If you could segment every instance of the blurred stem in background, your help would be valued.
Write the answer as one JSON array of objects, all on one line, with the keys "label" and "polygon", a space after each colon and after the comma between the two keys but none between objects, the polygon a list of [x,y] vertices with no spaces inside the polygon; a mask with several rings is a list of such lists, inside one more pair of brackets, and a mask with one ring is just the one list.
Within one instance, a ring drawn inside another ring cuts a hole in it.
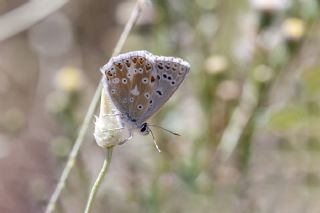
[{"label": "blurred stem in background", "polygon": [[[246,36],[251,36],[250,44],[253,51],[248,60],[237,63],[228,63],[228,61],[235,61],[234,45],[242,34],[241,30],[246,23],[238,23],[239,16],[243,19],[244,13],[249,9],[248,1],[211,1],[200,0],[192,4],[188,2],[173,9],[178,10],[173,14],[171,4],[166,1],[156,1],[157,9],[161,15],[156,29],[158,33],[155,45],[159,43],[171,43],[175,45],[159,45],[159,51],[163,54],[171,54],[171,52],[179,52],[182,48],[186,51],[188,47],[180,48],[181,42],[188,36],[198,39],[192,41],[193,50],[185,54],[193,60],[191,72],[198,95],[204,114],[208,117],[207,124],[202,124],[202,131],[198,138],[194,138],[192,153],[187,164],[181,162],[179,168],[181,177],[191,189],[200,174],[209,166],[213,171],[217,169],[209,165],[211,160],[216,161],[213,165],[217,166],[227,160],[233,160],[238,170],[243,172],[244,178],[250,157],[251,146],[253,135],[259,127],[259,119],[267,106],[271,90],[274,84],[279,78],[283,78],[286,69],[295,63],[296,57],[304,46],[304,41],[310,38],[305,32],[313,33],[312,27],[314,22],[318,20],[317,9],[319,4],[315,1],[309,1],[308,5],[301,2],[293,2],[291,14],[279,3],[274,6],[270,3],[267,8],[254,8],[258,22],[253,24],[253,28],[248,30],[251,34]],[[241,82],[241,93],[236,100],[219,100],[215,93],[226,79],[233,79],[237,82]],[[213,54],[215,62],[227,61],[226,71],[220,72],[214,75],[206,70],[205,63],[203,57],[207,57]],[[183,22],[186,21],[198,30],[189,35],[187,30],[184,35],[177,36],[180,40],[174,41],[174,37],[164,41],[162,36],[174,34],[172,31],[188,26]],[[166,144],[164,155],[176,162],[177,158],[169,153],[177,153],[173,145]],[[279,37],[279,43],[273,48],[268,47],[266,39],[271,34]],[[198,28],[203,20],[205,29],[215,29],[215,19],[218,24],[217,29],[209,33]],[[159,163],[160,170],[167,172],[176,168],[168,166],[163,169],[163,163]],[[156,196],[151,194],[149,199],[157,199],[157,203],[163,199],[161,193]],[[216,155],[212,156],[213,145],[218,145]],[[162,110],[159,114],[157,124],[162,118]],[[203,149],[205,147],[207,156],[203,157]],[[166,138],[160,136],[160,141],[166,141]],[[225,59],[221,60],[217,55],[222,55]],[[204,4],[207,11],[201,9]],[[284,20],[286,11],[288,17]],[[167,112],[171,109],[166,106],[167,111]],[[209,7],[212,2],[213,6]]]},{"label": "blurred stem in background", "polygon": [[36,23],[42,20],[51,14],[55,12],[65,5],[68,1],[68,0],[46,1],[40,1],[34,0],[28,2],[21,6],[1,16],[0,23],[1,28],[0,33],[0,42],[5,40],[29,28]]},{"label": "blurred stem in background", "polygon": [[[293,66],[291,65],[296,64],[299,56],[303,51],[314,32],[314,23],[318,20],[311,13],[306,22],[303,21],[303,15],[308,13],[304,10],[298,10],[291,15],[287,19],[283,21],[282,29],[285,35],[281,44],[274,50],[260,52],[260,60],[256,61],[259,65],[253,65],[253,70],[250,76],[257,92],[257,105],[254,107],[247,123],[241,132],[242,132],[241,136],[236,144],[239,144],[239,158],[242,166],[244,166],[243,171],[246,171],[247,165],[249,159],[251,146],[250,145],[257,128],[259,128],[259,122],[257,122],[262,115],[261,114],[270,103],[271,94],[271,90],[276,82],[288,74],[293,75],[286,72]],[[270,25],[277,24],[270,21],[268,25],[261,23],[264,19],[262,17],[260,24],[261,27],[259,33],[262,34],[269,29]],[[300,7],[299,3],[296,2],[295,7]],[[228,151],[234,150],[235,146]],[[266,66],[262,68],[261,64]],[[276,12],[273,16],[277,16]]]}]

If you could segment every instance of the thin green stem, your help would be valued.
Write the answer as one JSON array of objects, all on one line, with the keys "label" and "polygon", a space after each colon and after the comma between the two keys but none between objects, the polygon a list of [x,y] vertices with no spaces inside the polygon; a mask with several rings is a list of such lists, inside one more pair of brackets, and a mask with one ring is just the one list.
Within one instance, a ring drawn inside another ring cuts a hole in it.
[{"label": "thin green stem", "polygon": [[79,152],[79,150],[83,142],[92,117],[95,111],[96,107],[97,104],[99,100],[102,87],[102,84],[100,83],[97,88],[93,98],[90,105],[83,122],[79,132],[78,136],[74,145],[69,155],[67,163],[64,169],[57,185],[50,199],[46,209],[45,213],[51,213],[55,208],[56,203],[61,193],[61,192],[65,186],[65,184],[71,170],[74,166],[76,158]]},{"label": "thin green stem", "polygon": [[106,157],[104,161],[103,165],[97,178],[92,188],[89,196],[87,202],[86,207],[84,213],[90,213],[95,199],[98,191],[106,174],[107,174],[111,163],[113,147],[109,147],[108,149],[107,147],[107,152]]},{"label": "thin green stem", "polygon": [[[95,93],[80,129],[78,136],[74,145],[69,155],[69,157],[58,183],[52,195],[51,196],[45,212],[46,213],[50,213],[54,211],[57,201],[64,187],[70,172],[73,167],[80,148],[84,140],[84,138],[89,127],[91,120],[93,116],[101,94],[102,86],[101,82],[100,82],[95,92]],[[138,0],[125,27],[114,49],[112,56],[118,55],[120,52],[131,30],[135,24],[138,18],[141,13],[141,9],[145,1],[143,0]]]}]

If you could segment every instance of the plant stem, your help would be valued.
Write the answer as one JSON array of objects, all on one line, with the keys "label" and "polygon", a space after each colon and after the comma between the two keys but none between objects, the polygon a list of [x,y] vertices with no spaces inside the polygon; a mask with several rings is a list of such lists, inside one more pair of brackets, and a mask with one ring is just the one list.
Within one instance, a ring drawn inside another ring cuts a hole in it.
[{"label": "plant stem", "polygon": [[[74,165],[75,160],[79,152],[80,147],[84,141],[84,137],[89,127],[90,122],[93,115],[96,107],[99,101],[100,96],[102,88],[101,81],[97,88],[94,96],[91,102],[88,110],[79,132],[78,136],[74,145],[71,151],[66,165],[64,169],[57,185],[53,193],[50,198],[48,205],[47,205],[45,213],[50,213],[54,211],[56,203],[64,187],[70,172]],[[125,27],[114,49],[112,56],[118,55],[120,52],[131,30],[132,29],[141,13],[141,9],[145,2],[144,0],[137,0],[137,2]]]},{"label": "plant stem", "polygon": [[112,155],[113,147],[108,147],[110,148],[107,148],[106,158],[105,159],[103,165],[97,178],[92,188],[89,196],[87,202],[86,207],[84,213],[90,213],[92,208],[93,203],[96,197],[97,192],[100,187],[102,182],[104,178],[107,173],[110,166]]},{"label": "plant stem", "polygon": [[80,148],[84,140],[84,138],[92,117],[95,111],[96,106],[99,100],[102,87],[102,84],[100,83],[95,93],[90,105],[83,122],[76,141],[69,155],[67,163],[64,169],[57,185],[50,199],[46,209],[45,213],[52,213],[55,208],[55,206],[61,192],[65,186],[65,184],[70,172],[73,167]]}]

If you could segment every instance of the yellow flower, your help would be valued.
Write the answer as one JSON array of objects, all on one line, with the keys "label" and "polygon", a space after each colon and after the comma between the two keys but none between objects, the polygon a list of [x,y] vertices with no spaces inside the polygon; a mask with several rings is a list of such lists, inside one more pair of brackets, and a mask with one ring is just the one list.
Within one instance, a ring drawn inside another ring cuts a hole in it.
[{"label": "yellow flower", "polygon": [[218,74],[224,72],[228,67],[228,62],[226,58],[224,56],[220,55],[213,55],[206,59],[205,63],[205,67],[208,73],[213,74]]},{"label": "yellow flower", "polygon": [[303,20],[296,18],[289,18],[285,20],[282,26],[282,29],[285,37],[290,40],[300,40],[303,36],[305,32],[305,24],[303,21]]},{"label": "yellow flower", "polygon": [[73,92],[79,90],[82,84],[82,77],[79,69],[78,69],[74,67],[64,67],[57,73],[56,80],[55,82],[57,87],[58,88],[64,91],[69,92]]}]

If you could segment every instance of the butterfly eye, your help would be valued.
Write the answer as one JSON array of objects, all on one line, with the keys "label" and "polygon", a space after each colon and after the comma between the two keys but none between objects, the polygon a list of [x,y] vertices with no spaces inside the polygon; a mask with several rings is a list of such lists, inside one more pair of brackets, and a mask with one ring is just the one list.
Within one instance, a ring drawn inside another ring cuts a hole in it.
[{"label": "butterfly eye", "polygon": [[131,103],[134,102],[134,98],[132,97],[131,96],[129,100]]},{"label": "butterfly eye", "polygon": [[144,123],[140,128],[140,132],[144,135],[145,135],[149,134],[149,130],[147,126],[147,123]]},{"label": "butterfly eye", "polygon": [[167,78],[167,74],[165,73],[161,76],[166,79]]},{"label": "butterfly eye", "polygon": [[172,80],[172,76],[170,75],[166,78],[168,78],[168,80]]},{"label": "butterfly eye", "polygon": [[139,104],[137,107],[137,109],[142,110],[143,109],[143,105]]},{"label": "butterfly eye", "polygon": [[171,84],[172,86],[176,84],[176,81],[172,80],[174,81],[171,81]]},{"label": "butterfly eye", "polygon": [[147,128],[147,127],[144,123],[140,130],[141,132],[145,132]]}]

